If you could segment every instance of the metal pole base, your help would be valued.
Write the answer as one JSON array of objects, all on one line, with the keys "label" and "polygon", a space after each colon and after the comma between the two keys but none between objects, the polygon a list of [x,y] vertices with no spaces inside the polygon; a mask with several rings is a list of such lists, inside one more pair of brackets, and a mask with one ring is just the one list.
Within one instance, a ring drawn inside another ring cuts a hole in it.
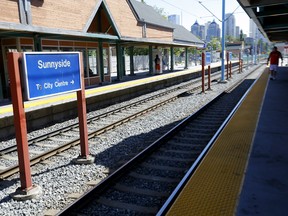
[{"label": "metal pole base", "polygon": [[221,80],[217,83],[224,84],[228,83],[228,81],[226,80]]},{"label": "metal pole base", "polygon": [[90,164],[94,163],[95,159],[96,158],[90,155],[87,156],[80,156],[73,160],[74,163],[79,164]]},{"label": "metal pole base", "polygon": [[25,189],[17,188],[15,192],[9,195],[15,200],[20,201],[30,200],[36,198],[37,198],[42,194],[42,190],[40,186],[34,185],[31,188],[27,189]]}]

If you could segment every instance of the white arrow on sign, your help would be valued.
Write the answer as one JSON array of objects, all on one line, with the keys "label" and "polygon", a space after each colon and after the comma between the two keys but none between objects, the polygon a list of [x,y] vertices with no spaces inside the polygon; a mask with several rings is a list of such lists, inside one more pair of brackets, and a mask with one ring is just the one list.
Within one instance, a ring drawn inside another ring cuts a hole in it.
[{"label": "white arrow on sign", "polygon": [[73,79],[70,83],[73,85],[74,84],[74,80]]}]

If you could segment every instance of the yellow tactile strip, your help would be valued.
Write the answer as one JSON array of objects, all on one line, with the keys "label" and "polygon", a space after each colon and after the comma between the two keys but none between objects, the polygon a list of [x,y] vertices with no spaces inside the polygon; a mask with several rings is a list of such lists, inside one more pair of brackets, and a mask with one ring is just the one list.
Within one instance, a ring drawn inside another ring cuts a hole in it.
[{"label": "yellow tactile strip", "polygon": [[257,124],[261,106],[266,89],[268,77],[268,72],[266,71],[261,76],[226,127],[216,141],[214,146],[210,150],[175,202],[167,214],[169,215],[206,215],[228,215],[230,216],[235,214],[238,199],[243,180],[249,154],[252,144]]},{"label": "yellow tactile strip", "polygon": [[[195,67],[195,68],[188,70],[177,72],[170,73],[166,74],[161,74],[161,75],[144,78],[142,79],[129,81],[117,84],[111,85],[95,88],[85,90],[85,96],[88,97],[93,95],[105,93],[105,92],[116,91],[123,88],[130,88],[134,86],[157,81],[176,77],[182,75],[188,74],[192,72],[198,71],[201,67]],[[64,101],[75,100],[76,100],[76,93],[66,93],[68,94],[64,94],[56,96],[49,97],[32,101],[29,101],[24,103],[24,107],[25,109],[40,106],[58,103],[63,103]],[[3,114],[8,113],[13,111],[12,106],[13,105],[9,105],[1,107],[0,108],[0,115]]]},{"label": "yellow tactile strip", "polygon": [[[127,88],[143,84],[157,81],[176,77],[182,75],[188,74],[190,73],[199,71],[201,68],[201,66],[197,67],[195,67],[187,70],[158,75],[156,76],[149,77],[142,79],[129,81],[117,84],[111,85],[95,88],[89,89],[85,91],[85,96],[87,97],[112,91],[116,91],[123,88]],[[65,101],[76,100],[76,93],[66,93],[68,94],[64,94],[56,96],[49,97],[32,101],[29,101],[24,103],[24,107],[25,109],[39,106],[43,106],[51,104],[59,103],[63,103]],[[4,106],[0,107],[0,115],[7,113],[13,112],[12,105],[6,105],[8,106]],[[214,62],[213,67],[219,67],[221,63],[215,63]]]}]

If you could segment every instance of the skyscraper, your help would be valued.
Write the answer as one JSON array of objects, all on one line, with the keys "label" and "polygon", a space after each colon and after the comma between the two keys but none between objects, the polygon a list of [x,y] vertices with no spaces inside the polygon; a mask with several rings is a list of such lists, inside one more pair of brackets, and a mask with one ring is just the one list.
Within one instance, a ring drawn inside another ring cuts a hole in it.
[{"label": "skyscraper", "polygon": [[191,33],[195,35],[196,36],[198,36],[200,31],[200,24],[199,26],[197,19],[195,22],[191,27]]},{"label": "skyscraper", "polygon": [[225,15],[225,34],[226,36],[230,36],[234,37],[236,36],[235,33],[235,16],[233,14],[229,13],[228,13],[226,14]]},{"label": "skyscraper", "polygon": [[219,24],[216,23],[214,19],[213,22],[211,22],[207,30],[207,34],[206,39],[207,41],[211,41],[212,38],[216,38],[220,39],[220,29]]},{"label": "skyscraper", "polygon": [[199,33],[200,39],[205,40],[206,36],[205,31],[205,26],[204,25],[200,25],[200,32]]},{"label": "skyscraper", "polygon": [[194,24],[191,27],[191,33],[198,37],[199,38],[203,40],[205,40],[205,26],[201,25],[199,25],[197,19]]},{"label": "skyscraper", "polygon": [[176,14],[172,14],[174,15],[169,15],[168,17],[168,21],[170,21],[170,22],[175,24],[180,25],[180,16]]},{"label": "skyscraper", "polygon": [[256,37],[257,27],[257,26],[252,19],[250,19],[249,28],[249,37],[254,38]]},{"label": "skyscraper", "polygon": [[240,39],[240,27],[238,26],[236,26],[235,31],[235,37],[236,39]]},{"label": "skyscraper", "polygon": [[205,23],[205,34],[204,32],[205,36],[205,40],[206,39],[209,26],[211,23],[211,21],[207,21],[209,22]]}]

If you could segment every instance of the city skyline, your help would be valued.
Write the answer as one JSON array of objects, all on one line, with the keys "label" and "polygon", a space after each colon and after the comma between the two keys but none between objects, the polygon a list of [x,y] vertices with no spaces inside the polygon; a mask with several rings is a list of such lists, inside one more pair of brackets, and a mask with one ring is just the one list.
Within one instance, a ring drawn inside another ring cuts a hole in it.
[{"label": "city skyline", "polygon": [[[175,0],[144,0],[147,5],[154,6],[158,8],[163,8],[163,11],[168,18],[168,15],[176,14],[180,16],[180,22],[187,30],[191,31],[191,27],[195,22],[196,19],[200,25],[205,25],[208,21],[212,22],[214,19],[221,29],[222,23],[221,25],[222,15],[222,0],[202,0],[200,4],[198,0],[179,0],[176,5]],[[233,13],[235,17],[236,21],[235,25],[240,27],[244,34],[249,35],[249,22],[250,18],[248,16],[243,10],[236,0],[226,0],[225,7],[225,14],[229,13]]]},{"label": "city skyline", "polygon": [[[209,36],[208,31],[209,33],[209,27],[211,31],[211,28],[214,28],[209,24],[214,23],[215,23],[217,27],[217,31],[219,30],[220,32],[220,25],[215,22],[215,18],[212,22],[210,21],[209,21],[204,25],[200,25],[196,19],[194,23],[191,27],[191,33],[203,40],[208,41],[212,38],[210,36],[219,38],[223,36],[222,35],[214,30],[215,33],[210,34]],[[236,22],[234,15],[230,13],[226,14],[225,15],[225,16],[227,20],[225,24],[225,36],[232,36],[233,38],[240,39],[240,28],[239,26],[235,26],[235,20]],[[250,30],[251,28],[251,23],[250,25]]]}]

